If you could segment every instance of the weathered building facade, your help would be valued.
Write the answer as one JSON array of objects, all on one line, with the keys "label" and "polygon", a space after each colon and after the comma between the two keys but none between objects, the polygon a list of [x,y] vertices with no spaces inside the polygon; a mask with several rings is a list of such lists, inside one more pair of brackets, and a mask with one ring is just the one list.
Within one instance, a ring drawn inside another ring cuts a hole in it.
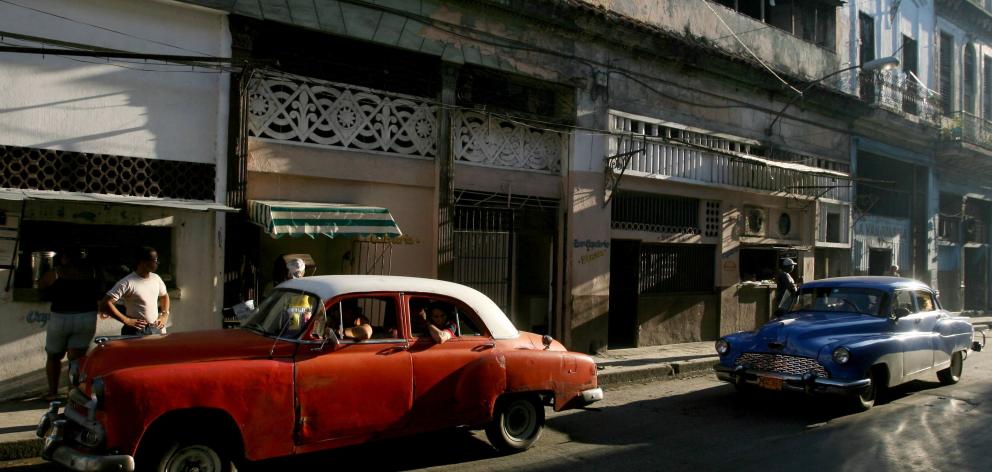
[{"label": "weathered building facade", "polygon": [[[172,332],[220,327],[224,221],[225,175],[229,77],[222,67],[142,59],[147,56],[229,57],[229,35],[225,15],[179,3],[45,0],[24,4],[0,4],[1,47],[23,50],[0,52],[0,194],[0,344],[0,399],[40,391],[44,386],[45,336],[51,308],[37,281],[70,246],[84,248],[106,289],[134,266],[134,254],[140,245],[154,246],[159,252],[159,271],[170,291]],[[119,334],[121,324],[113,319],[99,320],[97,334]],[[132,52],[131,58],[111,57],[116,50]]]},{"label": "weathered building facade", "polygon": [[[988,7],[972,1],[863,2],[767,0],[676,1],[544,0],[366,2],[359,0],[186,0],[151,3],[157,8],[196,7],[186,28],[195,28],[197,15],[222,20],[218,44],[188,48],[232,57],[231,86],[195,87],[187,99],[219,105],[223,110],[194,106],[199,114],[224,120],[213,128],[190,120],[210,141],[211,156],[189,160],[216,165],[214,200],[243,211],[209,220],[229,232],[213,259],[223,264],[224,305],[259,296],[279,278],[281,257],[304,253],[315,273],[382,273],[443,278],[473,286],[493,298],[521,329],[550,333],[580,351],[705,340],[760,324],[772,311],[773,276],[783,257],[795,258],[801,278],[882,273],[897,265],[901,274],[936,284],[949,307],[983,309],[988,301],[988,192],[983,189],[990,103]],[[187,142],[165,135],[157,143],[172,156],[196,156],[183,146],[207,149],[205,136]],[[891,56],[900,60],[894,70],[861,70],[861,65]]]},{"label": "weathered building facade", "polygon": [[942,301],[952,309],[985,311],[989,309],[989,273],[990,267],[989,234],[992,205],[992,195],[987,184],[992,173],[992,69],[992,3],[975,1],[957,2],[939,0],[935,2],[937,20],[935,35],[937,43],[935,58],[937,77],[933,87],[939,91],[943,107],[941,134],[937,149],[939,204],[936,232],[936,253]]}]

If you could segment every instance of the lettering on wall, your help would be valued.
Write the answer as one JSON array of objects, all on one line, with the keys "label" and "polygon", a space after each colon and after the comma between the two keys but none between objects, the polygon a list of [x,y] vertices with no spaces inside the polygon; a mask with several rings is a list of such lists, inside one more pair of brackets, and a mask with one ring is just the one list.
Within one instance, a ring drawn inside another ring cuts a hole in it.
[{"label": "lettering on wall", "polygon": [[573,244],[575,248],[584,248],[588,250],[599,248],[604,248],[609,249],[610,245],[610,241],[606,240],[582,240],[576,239]]},{"label": "lettering on wall", "polygon": [[40,312],[36,310],[30,310],[26,316],[26,320],[28,324],[36,323],[40,323],[43,328],[46,325],[50,318],[51,314],[47,312]]},{"label": "lettering on wall", "polygon": [[610,241],[606,240],[594,240],[584,239],[586,240],[574,239],[573,244],[575,249],[585,248],[585,253],[578,257],[578,264],[586,264],[607,255],[610,245]]},{"label": "lettering on wall", "polygon": [[600,249],[595,251],[585,254],[579,257],[579,264],[585,264],[604,256],[608,253],[605,249]]}]

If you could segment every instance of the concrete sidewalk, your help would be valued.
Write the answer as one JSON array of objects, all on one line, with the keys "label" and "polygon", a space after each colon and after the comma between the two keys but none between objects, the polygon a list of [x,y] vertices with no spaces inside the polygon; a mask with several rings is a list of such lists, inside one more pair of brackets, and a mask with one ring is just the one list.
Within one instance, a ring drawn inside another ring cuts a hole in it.
[{"label": "concrete sidewalk", "polygon": [[[599,384],[607,389],[627,383],[668,380],[710,374],[712,366],[718,361],[712,341],[612,350],[594,356],[599,367]],[[41,416],[47,409],[47,403],[39,399],[0,402],[0,462],[40,456],[43,441],[35,436],[35,428]],[[973,317],[972,322],[977,330],[988,330],[992,322],[992,317]]]}]

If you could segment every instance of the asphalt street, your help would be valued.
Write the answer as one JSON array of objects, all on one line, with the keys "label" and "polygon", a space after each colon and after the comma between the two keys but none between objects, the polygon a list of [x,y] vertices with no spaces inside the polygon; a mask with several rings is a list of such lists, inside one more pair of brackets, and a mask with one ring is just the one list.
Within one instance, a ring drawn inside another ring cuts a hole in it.
[{"label": "asphalt street", "polygon": [[[252,465],[254,470],[333,470],[347,464],[367,470],[549,471],[654,470],[853,471],[982,471],[992,469],[988,448],[992,445],[992,352],[970,353],[960,384],[942,387],[933,375],[890,391],[886,402],[865,413],[852,413],[827,401],[791,394],[742,395],[708,375],[694,378],[632,385],[608,391],[606,399],[591,409],[549,414],[546,429],[536,448],[511,456],[498,456],[480,432],[452,431],[378,443],[296,458],[280,459]],[[6,470],[59,470],[52,465],[32,460],[0,464]]]}]

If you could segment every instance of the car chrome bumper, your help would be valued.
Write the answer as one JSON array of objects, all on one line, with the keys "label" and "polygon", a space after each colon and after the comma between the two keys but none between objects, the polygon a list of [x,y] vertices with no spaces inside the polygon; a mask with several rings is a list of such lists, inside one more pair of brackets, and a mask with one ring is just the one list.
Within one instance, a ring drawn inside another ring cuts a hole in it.
[{"label": "car chrome bumper", "polygon": [[580,395],[584,404],[589,404],[603,400],[604,394],[602,388],[595,388],[593,389],[585,390],[580,393]]},{"label": "car chrome bumper", "polygon": [[65,441],[65,428],[68,420],[64,414],[60,414],[59,410],[65,405],[61,402],[56,401],[51,403],[48,411],[42,415],[35,433],[44,440],[43,458],[57,463],[72,470],[83,472],[114,471],[133,472],[135,468],[133,456],[128,455],[115,455],[89,454],[78,451]]},{"label": "car chrome bumper", "polygon": [[810,373],[803,375],[786,374],[753,370],[747,369],[742,366],[728,367],[718,363],[714,368],[717,378],[727,382],[739,385],[758,385],[760,377],[776,378],[782,381],[782,390],[795,391],[814,394],[858,395],[871,385],[870,379],[862,379],[850,381],[836,380],[820,377]]}]

